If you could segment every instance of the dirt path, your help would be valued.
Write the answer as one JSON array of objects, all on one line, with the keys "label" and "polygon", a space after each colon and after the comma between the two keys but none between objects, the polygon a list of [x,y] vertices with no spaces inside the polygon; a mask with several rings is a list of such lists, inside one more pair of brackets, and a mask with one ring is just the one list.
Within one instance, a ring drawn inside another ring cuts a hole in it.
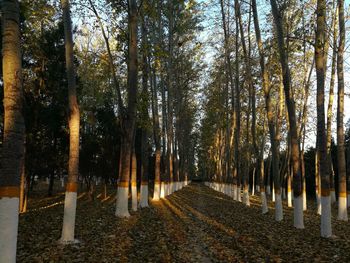
[{"label": "dirt path", "polygon": [[319,237],[319,218],[312,208],[305,213],[305,230],[297,230],[292,227],[292,209],[284,208],[285,217],[283,221],[278,223],[274,221],[272,203],[269,203],[270,213],[263,216],[260,211],[260,202],[257,196],[251,197],[251,207],[247,207],[222,194],[200,184],[192,184],[187,187],[158,202],[150,202],[150,207],[131,214],[130,219],[119,219],[114,216],[115,200],[90,202],[82,197],[78,204],[76,226],[76,236],[82,243],[64,247],[56,243],[60,236],[63,208],[61,204],[49,207],[49,200],[44,209],[33,210],[20,216],[18,251],[18,262],[202,262],[206,263],[213,262],[348,262],[350,247],[350,230],[348,223],[340,223],[335,220],[333,226],[334,232],[338,237],[334,239],[323,239]]}]

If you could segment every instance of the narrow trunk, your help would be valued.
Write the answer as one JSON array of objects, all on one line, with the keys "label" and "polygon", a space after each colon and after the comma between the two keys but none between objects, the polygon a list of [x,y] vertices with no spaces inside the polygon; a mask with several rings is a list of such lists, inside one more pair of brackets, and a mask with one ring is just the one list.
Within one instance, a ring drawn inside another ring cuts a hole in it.
[{"label": "narrow trunk", "polygon": [[131,179],[131,186],[132,204],[132,209],[133,211],[137,211],[138,200],[137,193],[137,161],[136,157],[135,148],[133,147],[132,155],[131,160],[131,175],[130,173]]},{"label": "narrow trunk", "polygon": [[303,212],[302,189],[301,171],[300,164],[300,154],[298,134],[297,130],[296,119],[295,102],[293,97],[292,90],[291,76],[289,66],[288,57],[286,53],[286,47],[284,37],[283,21],[281,15],[281,13],[277,5],[276,0],[270,0],[274,22],[276,28],[277,36],[278,48],[280,57],[280,61],[282,69],[283,82],[286,102],[288,111],[289,125],[290,130],[291,146],[291,154],[293,170],[293,179],[294,201],[295,202],[294,209],[294,226],[297,228],[304,228]]},{"label": "narrow trunk", "polygon": [[271,99],[271,86],[269,82],[269,78],[268,73],[265,66],[265,57],[263,45],[261,38],[261,35],[256,4],[256,0],[252,0],[253,17],[254,19],[255,33],[257,41],[260,59],[260,64],[262,80],[262,84],[264,92],[266,109],[267,115],[271,146],[272,158],[272,169],[274,181],[275,193],[277,196],[277,202],[275,202],[275,220],[280,222],[283,218],[283,210],[281,198],[280,184],[279,167],[278,140],[276,133],[276,129],[274,123],[274,114]]},{"label": "narrow trunk", "polygon": [[21,163],[20,187],[20,191],[19,212],[22,213],[26,211],[25,207],[27,188],[26,182],[27,182],[26,178],[25,167],[25,151],[24,154],[23,160]]},{"label": "narrow trunk", "polygon": [[152,101],[151,99],[152,109],[153,131],[153,136],[156,150],[155,151],[155,169],[154,190],[153,199],[154,201],[158,201],[161,196],[160,197],[161,191],[161,175],[160,177],[161,170],[161,155],[160,134],[159,122],[158,103],[157,91],[156,80],[156,76],[154,71],[153,74],[153,78],[151,87]]},{"label": "narrow trunk", "polygon": [[346,177],[346,165],[345,154],[344,121],[344,58],[345,36],[344,4],[344,0],[338,0],[339,18],[339,42],[337,62],[338,87],[337,128],[337,149],[338,171],[339,180],[338,217],[339,220],[348,221],[347,210],[347,200]]},{"label": "narrow trunk", "polygon": [[119,179],[115,214],[119,217],[129,217],[128,206],[128,196],[129,186],[130,168],[132,153],[132,148],[134,144],[135,117],[137,98],[138,69],[137,52],[137,18],[138,13],[136,0],[129,0],[128,25],[129,34],[128,53],[128,81],[127,98],[128,102],[127,109],[123,109],[121,113],[121,128],[122,132],[121,149],[121,170]]},{"label": "narrow trunk", "polygon": [[149,76],[147,56],[147,46],[148,46],[146,34],[147,34],[146,27],[146,23],[143,19],[142,26],[142,43],[143,47],[142,48],[143,52],[142,57],[143,58],[142,65],[142,82],[141,105],[142,131],[141,154],[141,175],[140,198],[140,208],[148,207],[148,189],[149,171],[148,158],[149,154],[148,149],[149,149],[148,140],[149,133],[148,129],[148,125],[150,121],[148,111],[149,103],[148,80]]},{"label": "narrow trunk", "polygon": [[167,89],[168,93],[167,100],[167,107],[168,105],[167,112],[167,175],[169,179],[168,194],[173,194],[173,183],[174,177],[173,172],[173,96],[174,91],[173,88],[173,60],[174,38],[173,34],[174,32],[174,5],[173,1],[169,1],[169,15],[168,19],[169,21],[168,52],[168,62]]},{"label": "narrow trunk", "polygon": [[72,24],[70,14],[70,7],[69,0],[61,0],[61,4],[63,11],[63,19],[65,35],[66,68],[68,87],[69,109],[69,153],[68,176],[68,180],[66,187],[62,233],[60,241],[66,243],[74,242],[75,216],[76,212],[77,192],[78,185],[77,183],[79,172],[79,139],[80,117],[79,109],[76,92],[76,82],[73,49],[73,41]]},{"label": "narrow trunk", "polygon": [[324,101],[325,69],[325,53],[324,49],[325,37],[326,15],[326,0],[317,0],[317,25],[315,47],[315,58],[317,82],[317,134],[318,144],[317,142],[320,163],[319,166],[319,171],[321,179],[321,204],[322,208],[321,221],[321,237],[329,237],[332,235],[331,222],[331,204],[329,186],[329,171],[326,140],[325,118]]},{"label": "narrow trunk", "polygon": [[[240,162],[241,164],[240,145],[241,123],[240,114],[241,116],[240,91],[240,82],[239,78],[240,74],[239,65],[239,59],[240,55],[239,54],[239,22],[236,16],[235,25],[236,30],[235,47],[235,87],[234,85],[235,91],[235,120],[234,141],[234,148],[235,160],[233,176],[234,180],[234,192],[236,192],[236,196],[235,200],[241,201],[241,184],[240,186],[241,178],[241,169]],[[237,185],[235,188],[235,180]]]},{"label": "narrow trunk", "polygon": [[329,98],[327,112],[327,151],[330,167],[329,165],[330,171],[330,186],[331,204],[336,202],[335,192],[334,171],[333,167],[331,151],[332,133],[333,108],[335,78],[337,62],[338,30],[337,23],[338,25],[337,18],[337,14],[338,10],[337,8],[333,15],[333,49],[332,56],[331,75],[329,91]]}]

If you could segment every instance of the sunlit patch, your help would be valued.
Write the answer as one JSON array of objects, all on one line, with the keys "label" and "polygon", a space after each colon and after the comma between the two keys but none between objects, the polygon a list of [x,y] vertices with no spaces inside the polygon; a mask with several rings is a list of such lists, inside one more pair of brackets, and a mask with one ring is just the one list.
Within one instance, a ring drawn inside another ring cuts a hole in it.
[{"label": "sunlit patch", "polygon": [[[55,207],[59,205],[63,205],[64,204],[64,200],[57,202],[44,206],[37,208],[31,209],[27,209],[27,211],[23,213],[34,212],[47,209],[50,208]],[[85,192],[83,193],[81,193],[77,198],[77,199],[81,199],[83,197],[88,193]]]}]

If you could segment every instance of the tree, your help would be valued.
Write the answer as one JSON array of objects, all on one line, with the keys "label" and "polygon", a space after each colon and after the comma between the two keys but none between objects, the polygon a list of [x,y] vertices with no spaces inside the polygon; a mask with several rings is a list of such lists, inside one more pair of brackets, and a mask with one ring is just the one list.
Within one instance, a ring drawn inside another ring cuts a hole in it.
[{"label": "tree", "polygon": [[300,161],[300,156],[299,141],[296,123],[296,118],[295,103],[292,92],[291,87],[291,77],[288,59],[286,52],[285,37],[281,12],[278,7],[276,0],[270,0],[274,22],[276,30],[276,34],[278,46],[280,63],[282,68],[282,73],[284,90],[286,103],[288,111],[289,129],[291,144],[291,155],[292,163],[293,175],[294,207],[294,226],[297,228],[304,228],[303,215],[302,183]]},{"label": "tree", "polygon": [[317,80],[317,139],[318,157],[320,162],[319,167],[319,171],[321,179],[321,204],[322,208],[321,223],[321,236],[325,237],[329,237],[332,235],[331,222],[331,204],[329,186],[329,167],[327,151],[326,138],[325,118],[324,99],[325,71],[325,56],[324,49],[326,18],[326,1],[322,0],[317,0],[317,25],[315,47],[315,60]]},{"label": "tree", "polygon": [[345,36],[345,30],[344,7],[344,0],[338,0],[339,18],[339,41],[337,63],[338,85],[338,97],[337,120],[337,149],[338,171],[339,182],[338,217],[339,220],[348,221],[347,212],[347,200],[346,177],[346,164],[345,153],[344,118],[344,58]]},{"label": "tree", "polygon": [[[264,91],[266,108],[268,123],[270,137],[272,157],[272,170],[274,181],[276,199],[275,206],[276,206],[275,213],[275,217],[276,221],[281,221],[283,218],[282,202],[280,190],[279,162],[279,158],[277,145],[275,125],[274,124],[273,109],[271,101],[271,86],[270,86],[268,73],[266,69],[265,62],[265,57],[263,45],[261,37],[256,1],[252,0],[252,5],[254,22],[256,38],[258,44],[258,48],[260,59],[260,64],[262,80],[262,87]],[[265,190],[262,186],[261,193],[262,199],[262,203],[265,204],[266,202]],[[263,207],[263,213],[267,211],[267,206]],[[263,171],[260,173],[263,174]]]},{"label": "tree", "polygon": [[132,153],[134,139],[135,121],[137,98],[138,69],[137,50],[137,35],[138,13],[136,0],[129,0],[128,11],[128,27],[129,31],[128,56],[128,81],[127,96],[128,103],[126,108],[122,105],[120,105],[121,110],[121,129],[122,135],[120,159],[120,175],[118,185],[118,190],[116,204],[116,216],[121,217],[129,217],[128,206],[129,179],[130,177],[130,168]]},{"label": "tree", "polygon": [[0,171],[0,220],[1,224],[0,233],[0,262],[16,262],[16,254],[19,204],[19,188],[20,182],[21,164],[24,160],[24,146],[25,128],[23,114],[23,101],[22,72],[20,42],[19,17],[19,2],[16,0],[1,1],[2,25],[2,58],[4,90],[4,123],[2,151]]},{"label": "tree", "polygon": [[68,175],[68,181],[66,187],[64,213],[61,242],[74,242],[75,216],[76,212],[77,192],[77,183],[79,172],[79,145],[80,115],[76,91],[76,80],[74,62],[73,45],[74,45],[73,41],[72,24],[70,14],[70,7],[69,0],[61,0],[61,4],[63,12],[63,18],[65,37],[66,63],[66,67],[68,90],[69,116],[68,115],[69,133],[69,152]]}]

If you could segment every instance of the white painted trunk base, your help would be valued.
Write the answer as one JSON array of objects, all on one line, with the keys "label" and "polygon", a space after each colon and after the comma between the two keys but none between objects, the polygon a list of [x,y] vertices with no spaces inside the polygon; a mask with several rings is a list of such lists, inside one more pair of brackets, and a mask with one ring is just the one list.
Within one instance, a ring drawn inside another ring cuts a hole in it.
[{"label": "white painted trunk base", "polygon": [[169,195],[170,189],[169,191],[170,186],[169,183],[166,183],[165,186],[165,193],[164,197],[167,197]]},{"label": "white painted trunk base", "polygon": [[170,182],[168,185],[168,194],[166,195],[171,195],[174,191],[174,187],[173,189],[174,185],[173,182]]},{"label": "white painted trunk base", "polygon": [[334,190],[331,190],[330,192],[331,200],[331,204],[334,204],[336,201],[336,195]]},{"label": "white painted trunk base", "polygon": [[292,201],[292,192],[290,191],[288,191],[287,196],[287,203],[288,207],[292,207],[293,206]]},{"label": "white painted trunk base", "polygon": [[233,186],[233,200],[237,201],[237,186],[235,183]]},{"label": "white painted trunk base", "polygon": [[137,211],[138,202],[137,197],[137,187],[136,185],[131,187],[132,199],[132,211]]},{"label": "white painted trunk base", "polygon": [[259,194],[260,190],[260,186],[258,184],[256,187],[256,190]]},{"label": "white painted trunk base", "polygon": [[283,219],[283,210],[281,194],[275,194],[275,220],[278,221],[282,221]]},{"label": "white painted trunk base", "polygon": [[66,243],[74,242],[75,221],[76,215],[77,196],[77,192],[67,192],[65,193],[64,212],[63,225],[62,230],[62,234],[59,242]]},{"label": "white painted trunk base", "polygon": [[271,195],[271,191],[270,186],[269,184],[266,188],[266,193],[267,195]]},{"label": "white painted trunk base", "polygon": [[318,193],[316,199],[317,197],[317,214],[321,215],[322,213],[322,207],[320,194],[319,196]]},{"label": "white painted trunk base", "polygon": [[148,200],[148,185],[142,185],[141,183],[140,192],[140,207],[142,208],[149,207]]},{"label": "white painted trunk base", "polygon": [[275,190],[273,186],[272,191],[272,202],[275,202]]},{"label": "white painted trunk base", "polygon": [[160,198],[160,191],[161,193],[160,189],[160,185],[159,183],[155,183],[154,186],[153,201],[158,201]]},{"label": "white painted trunk base", "polygon": [[2,197],[0,200],[0,221],[1,225],[0,230],[0,262],[4,262],[15,263],[16,261],[17,236],[18,230],[18,225],[19,203],[19,198]]},{"label": "white painted trunk base", "polygon": [[321,236],[327,238],[332,236],[331,216],[331,197],[329,196],[322,196],[321,199],[322,212],[321,219]]},{"label": "white painted trunk base", "polygon": [[230,184],[228,186],[228,196],[232,198],[233,198],[233,186],[234,185]]},{"label": "white painted trunk base", "polygon": [[242,202],[241,191],[241,187],[237,187],[237,200],[238,202]]},{"label": "white painted trunk base", "polygon": [[347,210],[347,198],[345,197],[339,197],[338,202],[338,220],[344,221],[348,221]]},{"label": "white painted trunk base", "polygon": [[175,182],[173,183],[174,187],[173,185],[174,188],[174,192],[178,191],[178,182]]},{"label": "white painted trunk base", "polygon": [[160,191],[160,198],[165,198],[165,186],[164,182],[161,182]]},{"label": "white painted trunk base", "polygon": [[307,198],[306,191],[303,191],[303,211],[306,211],[307,209]]},{"label": "white painted trunk base", "polygon": [[297,196],[299,197],[294,197],[294,227],[298,228],[299,229],[304,229],[303,211],[303,197],[301,196]]},{"label": "white painted trunk base", "polygon": [[264,214],[268,213],[268,209],[267,202],[266,194],[265,192],[261,192],[261,196],[262,208],[262,214]]},{"label": "white painted trunk base", "polygon": [[116,205],[116,210],[115,215],[118,217],[122,218],[126,218],[130,216],[128,209],[128,197],[129,189],[128,187],[124,187],[118,186],[117,196]]},{"label": "white painted trunk base", "polygon": [[243,193],[243,202],[246,206],[250,206],[250,203],[249,194],[248,190],[244,190]]}]

